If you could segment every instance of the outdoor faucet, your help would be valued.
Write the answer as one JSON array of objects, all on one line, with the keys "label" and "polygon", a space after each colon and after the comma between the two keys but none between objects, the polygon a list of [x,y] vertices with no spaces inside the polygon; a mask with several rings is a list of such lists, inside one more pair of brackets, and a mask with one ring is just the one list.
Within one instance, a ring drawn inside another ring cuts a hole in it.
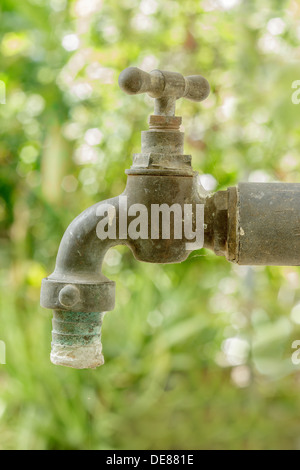
[{"label": "outdoor faucet", "polygon": [[[126,188],[120,196],[99,203],[86,210],[73,221],[66,231],[61,242],[54,273],[42,281],[41,306],[54,310],[51,360],[54,364],[81,369],[98,367],[104,363],[102,352],[101,329],[104,313],[114,309],[115,299],[115,283],[106,278],[101,271],[103,260],[108,249],[117,245],[128,245],[137,260],[152,263],[182,263],[194,249],[205,247],[235,263],[243,265],[300,265],[300,184],[276,183],[244,183],[213,194],[207,193],[199,183],[198,173],[192,170],[191,155],[184,155],[184,133],[180,131],[181,117],[175,116],[176,100],[183,97],[193,101],[202,101],[208,96],[210,88],[206,79],[199,75],[184,77],[178,73],[155,70],[148,74],[132,66],[120,74],[119,83],[122,90],[129,94],[146,93],[155,100],[155,109],[149,120],[149,130],[142,132],[141,153],[134,155],[132,168],[126,171],[128,176]],[[169,217],[165,226],[160,222],[163,214]]]}]

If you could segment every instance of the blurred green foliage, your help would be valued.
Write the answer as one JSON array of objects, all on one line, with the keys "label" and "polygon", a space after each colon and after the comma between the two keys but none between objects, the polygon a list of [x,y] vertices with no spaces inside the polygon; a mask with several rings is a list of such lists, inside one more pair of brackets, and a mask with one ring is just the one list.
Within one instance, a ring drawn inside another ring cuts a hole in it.
[{"label": "blurred green foliage", "polygon": [[117,303],[115,311],[106,315],[102,332],[106,365],[95,371],[76,371],[50,365],[51,314],[39,307],[40,280],[53,270],[59,242],[69,223],[84,209],[100,200],[118,195],[126,185],[124,170],[131,165],[131,154],[139,151],[140,133],[146,126],[153,104],[145,96],[127,97],[116,86],[119,71],[133,64],[149,71],[157,67],[187,74],[201,73],[212,83],[210,99],[200,105],[182,100],[177,107],[177,114],[182,115],[186,134],[186,152],[193,154],[193,165],[211,189],[221,189],[241,181],[299,181],[300,108],[291,103],[292,82],[299,79],[300,2],[293,0],[163,0],[0,0],[0,78],[6,85],[6,105],[0,105],[0,339],[6,343],[8,364],[0,366],[0,449],[299,449],[300,373],[291,361],[291,342],[300,338],[299,275],[298,268],[258,268],[236,267],[204,250],[192,254],[184,264],[160,266],[137,263],[127,249],[111,249],[106,258],[105,273],[117,282]]}]

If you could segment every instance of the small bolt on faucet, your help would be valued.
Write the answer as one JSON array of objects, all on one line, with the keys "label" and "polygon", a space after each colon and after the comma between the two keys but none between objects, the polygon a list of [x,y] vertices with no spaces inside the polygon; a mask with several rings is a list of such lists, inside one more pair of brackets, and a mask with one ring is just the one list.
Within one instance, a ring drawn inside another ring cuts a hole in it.
[{"label": "small bolt on faucet", "polygon": [[[176,99],[183,98],[200,102],[209,96],[210,87],[206,79],[199,75],[184,77],[178,73],[157,70],[147,73],[135,67],[129,67],[120,74],[119,81],[120,88],[129,95],[146,93],[154,99],[154,114],[149,117],[149,130],[141,132],[141,153],[134,155],[132,167],[127,172],[127,186],[120,196],[95,204],[76,218],[67,229],[60,244],[54,272],[42,282],[41,297],[41,306],[53,310],[53,324],[51,360],[53,364],[81,369],[98,367],[104,363],[101,339],[101,327],[105,312],[113,310],[115,302],[115,283],[106,278],[101,271],[104,257],[109,248],[118,245],[127,245],[137,260],[152,263],[179,263],[185,261],[193,249],[190,236],[185,231],[180,238],[175,230],[178,219],[183,225],[182,215],[188,206],[193,235],[197,236],[197,223],[198,207],[203,207],[203,218],[201,228],[203,235],[203,246],[214,251],[216,255],[226,257],[229,261],[242,265],[286,265],[295,266],[300,264],[300,183],[241,183],[224,191],[208,194],[199,184],[198,173],[193,170],[190,155],[184,155],[184,133],[180,131],[181,117],[175,115]],[[135,236],[124,221],[124,210],[130,221],[141,206],[149,209],[151,216],[147,221],[147,236]],[[164,211],[162,206],[169,207],[169,227],[168,236],[164,236],[164,228],[158,224],[153,228],[151,207]],[[108,229],[113,227],[114,237],[99,237],[98,224],[100,219],[106,212]],[[127,209],[135,207],[135,213]],[[171,211],[175,215],[171,221]],[[176,208],[182,209],[176,214]]]}]

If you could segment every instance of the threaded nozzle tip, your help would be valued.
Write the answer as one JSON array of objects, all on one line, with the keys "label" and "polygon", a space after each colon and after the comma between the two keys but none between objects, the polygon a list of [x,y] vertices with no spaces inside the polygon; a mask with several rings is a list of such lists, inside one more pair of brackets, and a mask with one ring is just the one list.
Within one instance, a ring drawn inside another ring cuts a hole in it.
[{"label": "threaded nozzle tip", "polygon": [[104,364],[104,359],[102,353],[101,330],[104,313],[81,313],[65,311],[54,311],[53,323],[51,361],[54,364],[79,369],[94,369]]}]

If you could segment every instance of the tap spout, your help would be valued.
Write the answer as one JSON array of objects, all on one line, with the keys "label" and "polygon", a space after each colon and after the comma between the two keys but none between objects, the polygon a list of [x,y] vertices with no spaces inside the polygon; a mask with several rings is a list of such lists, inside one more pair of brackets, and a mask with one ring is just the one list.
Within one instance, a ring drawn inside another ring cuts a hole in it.
[{"label": "tap spout", "polygon": [[79,369],[96,368],[104,363],[102,352],[101,330],[104,313],[114,309],[115,299],[115,283],[104,276],[102,272],[102,264],[107,250],[113,246],[126,243],[126,240],[110,239],[100,239],[97,235],[97,225],[99,221],[99,211],[103,211],[108,204],[116,209],[115,213],[117,218],[118,214],[119,197],[96,204],[85,211],[74,220],[67,229],[62,239],[58,253],[54,272],[42,282],[41,299],[41,306],[54,310],[52,341],[51,361],[55,364]]}]

